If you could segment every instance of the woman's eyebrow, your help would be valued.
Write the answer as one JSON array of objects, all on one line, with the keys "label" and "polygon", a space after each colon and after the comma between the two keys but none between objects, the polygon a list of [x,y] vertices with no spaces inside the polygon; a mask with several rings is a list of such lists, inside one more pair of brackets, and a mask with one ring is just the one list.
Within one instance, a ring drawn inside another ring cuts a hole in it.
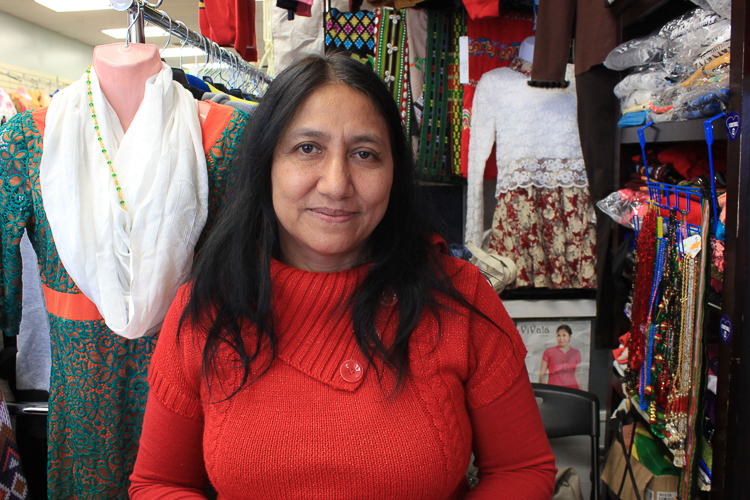
[{"label": "woman's eyebrow", "polygon": [[381,147],[385,145],[384,141],[377,135],[365,134],[357,135],[351,138],[351,143],[372,143]]},{"label": "woman's eyebrow", "polygon": [[[327,139],[330,137],[328,133],[320,130],[306,127],[302,127],[291,132],[288,137],[293,140],[304,139],[318,139],[322,140]],[[385,147],[385,142],[379,135],[366,133],[364,134],[355,135],[347,140],[351,143],[355,143],[359,144],[364,143],[370,143],[381,147]]]},{"label": "woman's eyebrow", "polygon": [[304,127],[293,131],[289,134],[289,138],[295,139],[302,138],[323,139],[328,138],[328,134],[322,131],[315,129]]}]

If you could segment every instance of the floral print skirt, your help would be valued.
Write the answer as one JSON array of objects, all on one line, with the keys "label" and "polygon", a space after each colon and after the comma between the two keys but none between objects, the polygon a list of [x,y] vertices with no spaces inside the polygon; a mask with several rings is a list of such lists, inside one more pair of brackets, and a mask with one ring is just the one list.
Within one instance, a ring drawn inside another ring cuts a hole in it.
[{"label": "floral print skirt", "polygon": [[515,260],[518,269],[517,280],[507,288],[532,287],[544,287],[553,289],[576,288],[596,288],[596,248],[595,215],[588,188],[573,187],[541,188],[532,186],[498,193],[497,207],[494,215],[489,247],[492,252]]}]

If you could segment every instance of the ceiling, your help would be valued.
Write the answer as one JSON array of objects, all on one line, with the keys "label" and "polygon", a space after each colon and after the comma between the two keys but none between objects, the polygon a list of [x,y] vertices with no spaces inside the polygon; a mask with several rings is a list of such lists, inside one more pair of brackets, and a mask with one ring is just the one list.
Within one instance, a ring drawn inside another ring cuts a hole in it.
[{"label": "ceiling", "polygon": [[[102,29],[127,27],[127,14],[113,9],[107,10],[58,13],[31,0],[0,0],[0,11],[68,37],[75,39],[92,46],[116,42],[113,38],[102,33]],[[198,0],[164,0],[160,9],[169,14],[172,19],[181,21],[194,31],[199,31]],[[167,40],[163,38],[153,38],[146,41],[162,46]]]},{"label": "ceiling", "polygon": [[[0,12],[16,17],[92,46],[113,43],[120,41],[102,33],[101,30],[115,28],[127,28],[127,16],[125,12],[119,12],[112,9],[107,10],[58,13],[31,0],[0,0]],[[199,25],[198,0],[164,0],[159,9],[165,12],[175,21],[180,20],[195,32],[200,32]],[[164,37],[150,38],[146,37],[146,42],[162,47],[167,43],[168,38]],[[256,36],[260,36],[258,17],[262,15],[262,2],[256,2]],[[169,46],[180,47],[180,40],[173,38]],[[264,45],[258,42],[259,49]]]}]

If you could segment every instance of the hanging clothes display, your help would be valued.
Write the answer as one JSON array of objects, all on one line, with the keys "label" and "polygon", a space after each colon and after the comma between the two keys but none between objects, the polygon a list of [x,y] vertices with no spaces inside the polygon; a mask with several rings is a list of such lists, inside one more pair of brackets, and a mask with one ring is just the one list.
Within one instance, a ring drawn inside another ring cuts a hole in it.
[{"label": "hanging clothes display", "polygon": [[[469,83],[463,86],[463,100],[461,146],[461,174],[466,177],[468,170],[468,158],[470,146],[470,137],[472,122],[473,99],[478,82],[485,73],[494,69],[508,66],[513,59],[518,56],[518,51],[521,44],[526,38],[534,35],[533,15],[525,12],[511,11],[503,11],[499,17],[480,19],[467,18],[466,27],[469,45],[468,63],[469,67]],[[488,162],[485,177],[494,179],[496,174],[493,162]]]},{"label": "hanging clothes display", "polygon": [[399,106],[402,120],[402,124],[408,136],[411,124],[411,100],[408,83],[409,48],[407,38],[407,32],[406,11],[384,8],[379,13],[379,26],[375,57],[375,69],[391,91],[395,101]]},{"label": "hanging clothes display", "polygon": [[[595,288],[595,236],[593,207],[590,200],[576,121],[576,99],[574,87],[558,90],[536,89],[528,86],[529,76],[509,68],[500,68],[486,73],[479,82],[474,100],[474,112],[469,161],[466,240],[481,245],[482,237],[483,205],[482,180],[485,163],[494,144],[498,172],[496,193],[497,205],[493,221],[490,249],[496,254],[509,257],[516,262],[519,271],[514,287],[581,288]],[[568,75],[573,80],[572,65]]]},{"label": "hanging clothes display", "polygon": [[375,68],[375,55],[378,38],[378,27],[380,19],[380,12],[361,10],[355,13],[347,12],[332,7],[324,15],[325,52],[346,51],[355,59],[371,68]]},{"label": "hanging clothes display", "polygon": [[29,90],[29,95],[31,98],[30,104],[32,109],[36,109],[49,106],[51,103],[51,98],[48,92],[43,91],[38,89]]},{"label": "hanging clothes display", "polygon": [[12,118],[17,112],[15,106],[11,97],[4,89],[0,88],[0,125],[6,122]]},{"label": "hanging clothes display", "polygon": [[31,104],[31,97],[27,91],[25,86],[19,86],[16,92],[11,93],[10,96],[15,107],[17,112],[21,113],[26,111],[32,109]]},{"label": "hanging clothes display", "polygon": [[407,32],[407,42],[409,46],[409,72],[408,79],[410,96],[412,103],[410,132],[413,139],[413,146],[416,154],[418,148],[418,139],[421,133],[422,112],[424,108],[423,102],[423,96],[425,80],[425,69],[427,46],[427,25],[428,19],[427,10],[410,8],[405,10],[406,14]]},{"label": "hanging clothes display", "polygon": [[257,47],[255,29],[255,0],[199,0],[199,17],[201,34],[223,47],[233,47],[242,58],[247,61],[257,61]]},{"label": "hanging clothes display", "polygon": [[[3,258],[1,263],[5,290],[2,319],[5,332],[10,335],[18,334],[21,317],[21,236],[26,232],[36,251],[50,322],[52,358],[48,423],[48,490],[51,498],[127,498],[128,479],[135,459],[140,428],[148,391],[147,368],[158,337],[146,336],[130,339],[115,334],[107,325],[108,321],[74,281],[63,262],[62,239],[54,238],[50,215],[45,209],[47,195],[42,193],[44,152],[47,147],[68,155],[82,155],[82,144],[45,142],[48,107],[16,115],[0,132],[0,176],[3,180],[0,198]],[[232,108],[208,102],[209,111],[197,138],[200,157],[206,166],[206,217],[199,246],[222,207],[228,172],[231,168],[235,148],[248,120],[245,114]],[[79,117],[83,141],[97,141],[91,115]],[[92,86],[93,100],[100,116],[110,111],[98,87]],[[116,132],[103,130],[104,144],[114,159],[117,155]],[[192,100],[192,96],[169,77],[165,67],[165,81],[169,80],[168,88]],[[126,208],[136,210],[139,204],[132,189],[124,198]],[[142,151],[149,151],[148,142],[162,142],[162,137],[143,137]],[[65,220],[55,213],[59,226],[75,225],[76,219]],[[73,114],[89,113],[89,105],[69,110]],[[186,245],[192,240],[185,232],[179,239]],[[87,93],[82,80],[74,90]],[[118,172],[123,178],[123,186],[134,185]],[[171,168],[168,156],[162,165]],[[102,156],[100,167],[107,166]],[[150,111],[142,107],[138,113]]]},{"label": "hanging clothes display", "polygon": [[448,106],[449,88],[448,84],[449,68],[449,59],[445,56],[449,53],[451,38],[450,34],[452,13],[440,11],[428,11],[428,39],[425,69],[424,109],[417,160],[418,175],[422,180],[444,182],[448,180],[452,170],[450,162],[450,133],[451,127],[448,121]]},{"label": "hanging clothes display", "polygon": [[[288,10],[274,6],[271,11],[271,26],[273,42],[274,67],[277,73],[281,71],[302,53],[311,53],[324,54],[326,45],[325,41],[327,30],[320,27],[324,24],[324,15],[323,8],[318,2],[311,10],[311,17],[296,17],[292,20],[288,19]],[[348,6],[348,0],[331,0],[329,3],[331,7],[344,12]],[[366,3],[361,7],[368,12],[373,10],[370,4]]]}]

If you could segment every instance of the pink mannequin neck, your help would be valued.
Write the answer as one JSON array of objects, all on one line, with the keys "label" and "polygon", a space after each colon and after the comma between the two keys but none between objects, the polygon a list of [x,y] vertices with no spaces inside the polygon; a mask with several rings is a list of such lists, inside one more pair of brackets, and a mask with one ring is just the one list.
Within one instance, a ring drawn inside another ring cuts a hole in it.
[{"label": "pink mannequin neck", "polygon": [[124,43],[117,43],[94,47],[93,65],[100,83],[101,89],[120,120],[123,130],[127,131],[135,116],[144,96],[146,81],[162,69],[162,64],[158,47],[148,44],[136,44],[132,43],[126,48]]}]

